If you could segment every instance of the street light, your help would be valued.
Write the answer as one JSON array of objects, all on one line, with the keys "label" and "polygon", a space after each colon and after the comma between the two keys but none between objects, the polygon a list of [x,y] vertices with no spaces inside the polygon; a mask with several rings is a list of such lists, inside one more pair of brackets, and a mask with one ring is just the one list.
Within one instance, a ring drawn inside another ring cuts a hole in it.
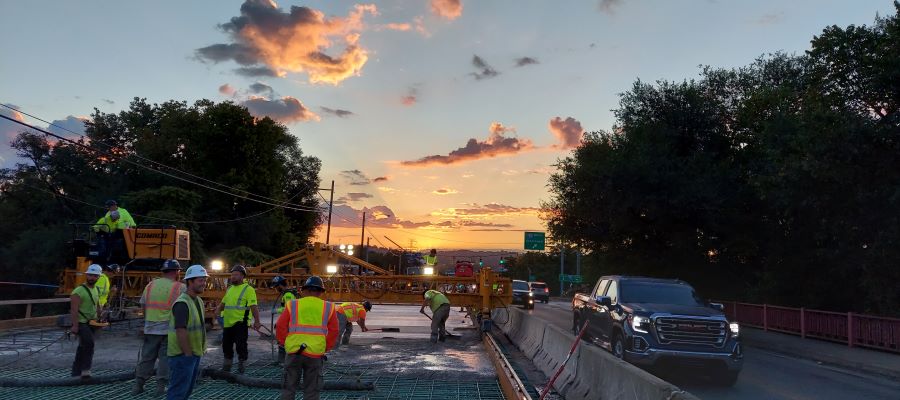
[{"label": "street light", "polygon": [[434,268],[432,267],[424,267],[423,270],[423,275],[433,275],[434,273]]},{"label": "street light", "polygon": [[338,267],[335,265],[327,265],[326,268],[326,272],[329,274],[336,274],[338,271]]},{"label": "street light", "polygon": [[210,265],[211,269],[215,271],[219,271],[223,270],[224,266],[224,265],[223,261],[216,259],[217,260],[212,260]]}]

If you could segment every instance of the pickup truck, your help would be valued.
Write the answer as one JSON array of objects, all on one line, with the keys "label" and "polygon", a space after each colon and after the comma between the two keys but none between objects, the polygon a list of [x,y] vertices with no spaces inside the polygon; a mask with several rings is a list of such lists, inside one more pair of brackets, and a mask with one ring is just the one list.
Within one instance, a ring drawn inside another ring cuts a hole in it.
[{"label": "pickup truck", "polygon": [[719,383],[730,386],[736,382],[743,363],[743,356],[738,324],[727,320],[721,304],[710,303],[700,299],[692,287],[680,280],[624,276],[605,276],[600,278],[590,293],[577,293],[573,299],[573,329],[576,335],[587,321],[588,325],[583,338],[609,350],[616,357],[645,368],[660,366],[675,368],[694,367],[703,369]]}]

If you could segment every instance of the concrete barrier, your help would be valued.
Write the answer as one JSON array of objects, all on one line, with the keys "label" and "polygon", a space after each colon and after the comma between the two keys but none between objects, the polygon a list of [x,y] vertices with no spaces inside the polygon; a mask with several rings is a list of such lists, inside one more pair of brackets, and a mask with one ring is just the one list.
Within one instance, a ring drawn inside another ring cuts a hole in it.
[{"label": "concrete barrier", "polygon": [[[696,397],[663,380],[643,370],[616,358],[605,350],[585,343],[580,343],[554,384],[554,388],[568,400],[594,399],[698,400]],[[553,375],[564,361],[575,339],[572,333],[547,323],[541,319],[527,316],[523,311],[509,307],[506,311],[495,309],[495,318],[503,318],[503,313],[508,313],[510,323],[498,325],[525,355],[531,359],[536,367],[549,377]]]}]

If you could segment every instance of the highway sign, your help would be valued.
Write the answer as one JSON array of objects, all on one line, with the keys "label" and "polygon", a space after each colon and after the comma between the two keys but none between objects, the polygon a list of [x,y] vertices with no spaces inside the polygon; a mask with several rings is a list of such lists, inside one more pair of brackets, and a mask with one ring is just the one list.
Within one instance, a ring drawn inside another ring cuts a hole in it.
[{"label": "highway sign", "polygon": [[524,250],[536,250],[541,251],[545,250],[545,242],[546,237],[544,232],[524,232]]},{"label": "highway sign", "polygon": [[572,275],[560,274],[559,278],[560,282],[578,283],[582,283],[583,282],[582,277],[581,275]]}]

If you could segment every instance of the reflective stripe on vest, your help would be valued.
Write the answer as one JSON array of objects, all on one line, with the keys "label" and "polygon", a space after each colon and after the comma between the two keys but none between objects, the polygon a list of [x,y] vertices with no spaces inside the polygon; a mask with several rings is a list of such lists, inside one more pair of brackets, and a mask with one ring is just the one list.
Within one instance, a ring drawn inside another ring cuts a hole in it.
[{"label": "reflective stripe on vest", "polygon": [[424,257],[427,265],[433,266],[436,265],[437,260],[437,256],[436,255],[434,256],[427,255]]},{"label": "reflective stripe on vest", "polygon": [[333,304],[315,297],[308,297],[297,300],[292,300],[286,307],[290,313],[290,323],[288,327],[288,335],[285,341],[285,348],[288,353],[296,353],[303,347],[303,354],[314,356],[324,355],[327,347],[328,322],[331,315],[336,311]]},{"label": "reflective stripe on vest", "polygon": [[357,303],[342,303],[340,306],[344,314],[349,322],[356,322],[359,318],[359,311],[364,307]]},{"label": "reflective stripe on vest", "polygon": [[243,306],[240,305],[242,301],[246,291],[249,286],[250,285],[245,283],[243,288],[240,293],[236,302],[236,305],[225,305],[223,309],[230,310],[239,310],[244,311],[249,309],[249,307]]},{"label": "reflective stripe on vest", "polygon": [[[204,306],[202,299],[196,298],[200,305],[196,305],[194,300],[186,293],[182,293],[174,303],[184,303],[188,308],[188,319],[186,328],[191,349],[194,356],[201,356],[205,353],[206,337]],[[167,340],[167,355],[171,357],[183,354],[178,343],[175,326],[174,313],[169,320],[169,330]]]},{"label": "reflective stripe on vest", "polygon": [[144,305],[147,310],[145,317],[146,321],[167,321],[169,317],[169,313],[175,301],[180,295],[181,284],[165,278],[153,279],[148,285],[145,292],[145,301]]}]

